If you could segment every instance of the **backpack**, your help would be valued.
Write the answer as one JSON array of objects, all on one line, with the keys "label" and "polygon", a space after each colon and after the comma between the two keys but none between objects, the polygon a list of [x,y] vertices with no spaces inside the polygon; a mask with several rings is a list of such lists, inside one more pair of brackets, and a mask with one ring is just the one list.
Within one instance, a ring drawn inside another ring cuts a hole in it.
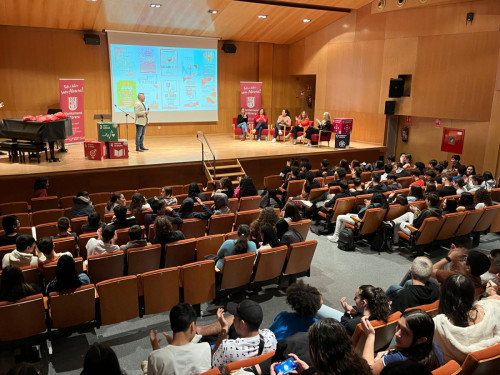
[{"label": "backpack", "polygon": [[269,192],[266,190],[262,193],[261,198],[261,199],[259,207],[262,209],[266,208],[266,207],[270,206],[270,199]]},{"label": "backpack", "polygon": [[379,253],[382,251],[392,252],[392,244],[393,230],[392,226],[383,225],[375,234],[371,242],[371,249]]},{"label": "backpack", "polygon": [[354,234],[355,236],[354,230],[346,227],[340,231],[337,245],[340,250],[347,251],[354,251],[355,249]]}]

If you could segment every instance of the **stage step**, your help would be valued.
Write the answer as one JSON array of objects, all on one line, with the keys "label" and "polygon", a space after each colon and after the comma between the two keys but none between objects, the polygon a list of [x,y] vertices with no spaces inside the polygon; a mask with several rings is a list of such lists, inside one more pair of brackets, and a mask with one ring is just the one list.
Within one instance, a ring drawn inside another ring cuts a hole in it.
[{"label": "stage step", "polygon": [[221,174],[217,173],[217,178],[229,177],[238,176],[245,175],[240,172],[235,172],[233,173],[225,173]]},{"label": "stage step", "polygon": [[240,168],[240,165],[236,164],[232,165],[221,165],[223,166],[216,165],[216,170],[223,169],[227,169]]},{"label": "stage step", "polygon": [[[238,185],[238,178],[246,175],[246,174],[238,159],[232,160],[227,160],[216,162],[215,171],[215,177],[214,174],[214,169],[211,161],[207,160],[204,164],[204,168],[205,174],[208,180],[219,180],[222,178],[226,177],[230,179],[234,185]],[[219,173],[220,171],[225,173]]]}]

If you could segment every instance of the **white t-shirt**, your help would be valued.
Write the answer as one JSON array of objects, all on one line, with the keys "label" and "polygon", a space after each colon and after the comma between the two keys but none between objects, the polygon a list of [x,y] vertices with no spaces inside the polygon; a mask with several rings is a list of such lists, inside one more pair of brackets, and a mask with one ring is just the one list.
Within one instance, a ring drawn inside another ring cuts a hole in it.
[{"label": "white t-shirt", "polygon": [[[258,354],[260,340],[260,336],[258,335],[247,338],[227,339],[223,340],[213,356],[213,367],[218,367],[221,373],[224,373],[226,364],[257,356]],[[268,329],[259,330],[259,334],[263,336],[264,342],[264,348],[262,354],[275,350],[277,345],[277,341],[273,332]]]},{"label": "white t-shirt", "polygon": [[148,375],[193,375],[202,373],[211,369],[211,349],[209,343],[195,343],[191,342],[187,344],[180,346],[169,345],[163,348],[151,352],[148,359]]}]

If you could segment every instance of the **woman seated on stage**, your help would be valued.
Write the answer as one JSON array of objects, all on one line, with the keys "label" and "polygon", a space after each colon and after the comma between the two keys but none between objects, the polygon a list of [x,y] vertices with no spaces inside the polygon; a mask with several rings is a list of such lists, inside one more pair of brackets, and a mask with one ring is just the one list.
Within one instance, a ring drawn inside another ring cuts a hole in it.
[{"label": "woman seated on stage", "polygon": [[261,137],[263,129],[268,129],[268,118],[263,108],[261,108],[258,115],[256,116],[255,121],[255,128],[252,132],[252,134],[258,133],[257,134],[257,141],[261,141]]},{"label": "woman seated on stage", "polygon": [[245,108],[241,107],[240,110],[240,114],[238,114],[237,123],[237,128],[241,128],[242,130],[242,136],[241,141],[245,141],[246,139],[247,132],[248,126],[248,117],[246,113]]},{"label": "woman seated on stage", "polygon": [[293,133],[293,143],[295,146],[297,138],[297,133],[300,132],[304,132],[309,126],[309,119],[307,114],[306,111],[302,111],[300,115],[297,117],[295,117],[296,121],[296,123],[289,134],[284,138],[288,139]]},{"label": "woman seated on stage", "polygon": [[114,208],[119,205],[126,206],[126,200],[124,196],[121,192],[116,192],[111,195],[110,199],[107,203],[105,209],[105,214],[114,213]]},{"label": "woman seated on stage", "polygon": [[307,144],[306,142],[305,146],[311,146],[311,138],[312,134],[319,134],[320,131],[331,131],[331,125],[332,127],[330,115],[328,112],[324,112],[322,121],[319,121],[319,119],[315,119],[318,123],[318,129],[313,126],[309,126],[306,131],[305,137],[307,140]]},{"label": "woman seated on stage", "polygon": [[272,142],[276,142],[276,139],[278,136],[283,134],[283,129],[287,129],[285,128],[291,126],[291,120],[288,109],[283,109],[282,114],[279,116],[277,121],[275,125],[275,130]]}]

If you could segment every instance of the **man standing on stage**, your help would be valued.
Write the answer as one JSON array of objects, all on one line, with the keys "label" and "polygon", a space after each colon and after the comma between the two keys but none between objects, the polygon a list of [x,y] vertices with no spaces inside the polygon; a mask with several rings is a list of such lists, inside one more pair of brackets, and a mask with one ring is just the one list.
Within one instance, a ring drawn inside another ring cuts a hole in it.
[{"label": "man standing on stage", "polygon": [[147,116],[149,112],[144,104],[145,98],[144,93],[138,93],[138,100],[135,104],[134,107],[135,116],[136,132],[135,145],[136,143],[136,151],[140,152],[148,150],[143,144],[144,138],[145,129],[148,122],[148,118]]}]

